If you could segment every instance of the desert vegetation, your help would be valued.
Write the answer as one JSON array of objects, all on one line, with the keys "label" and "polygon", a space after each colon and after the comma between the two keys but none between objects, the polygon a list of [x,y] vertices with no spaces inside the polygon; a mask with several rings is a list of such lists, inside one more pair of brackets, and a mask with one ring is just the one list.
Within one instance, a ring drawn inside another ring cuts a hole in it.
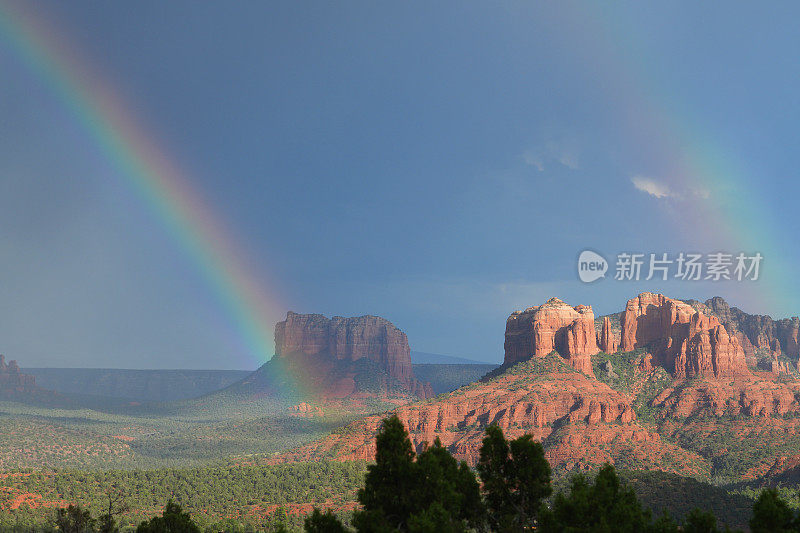
[{"label": "desert vegetation", "polygon": [[[7,531],[59,531],[67,533],[113,532],[122,529],[142,533],[220,531],[289,531],[303,529],[310,533],[393,531],[488,531],[511,532],[535,529],[546,532],[713,532],[729,531],[731,501],[750,512],[746,519],[734,517],[733,526],[749,528],[752,532],[800,531],[800,513],[786,500],[787,492],[769,488],[732,499],[719,490],[710,492],[702,484],[671,476],[668,481],[654,473],[619,472],[608,463],[592,474],[577,473],[554,484],[542,446],[527,435],[509,441],[497,425],[487,428],[475,469],[457,460],[437,441],[419,453],[414,451],[406,429],[395,415],[385,419],[377,436],[375,463],[335,463],[233,468],[225,475],[199,470],[144,475],[163,477],[149,481],[164,490],[147,495],[139,477],[131,472],[76,474],[71,479],[45,478],[32,472],[14,475],[28,490],[50,488],[64,498],[55,510],[43,506],[50,519],[36,521],[33,514],[13,516],[19,507],[1,514],[0,529]],[[251,510],[268,511],[259,520],[232,514],[211,518],[207,508],[250,497]],[[289,493],[315,504],[295,507],[286,497]],[[79,499],[76,489],[93,503],[64,505],[65,500]],[[654,491],[658,491],[659,513],[646,504]],[[669,504],[687,492],[692,497],[675,508]],[[358,505],[347,499],[347,494],[355,495]],[[129,511],[133,506],[139,510],[132,516]]]}]

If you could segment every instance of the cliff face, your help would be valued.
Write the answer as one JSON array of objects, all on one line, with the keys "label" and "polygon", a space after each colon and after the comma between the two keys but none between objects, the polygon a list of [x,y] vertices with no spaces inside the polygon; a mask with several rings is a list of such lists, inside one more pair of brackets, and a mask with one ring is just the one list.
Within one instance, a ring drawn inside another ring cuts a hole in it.
[{"label": "cliff face", "polygon": [[[368,360],[387,375],[386,387],[402,389],[421,398],[429,398],[434,395],[429,384],[423,384],[415,378],[411,365],[410,350],[407,336],[390,322],[380,317],[366,316],[349,318],[339,317],[328,318],[318,314],[299,314],[288,311],[286,320],[278,323],[275,328],[276,356],[290,366],[297,362],[309,373],[315,368],[325,373],[333,364],[339,374],[347,372],[348,364]],[[341,383],[335,387],[340,392],[345,392]],[[325,375],[319,376],[323,382]]]},{"label": "cliff face", "polygon": [[35,389],[35,380],[34,376],[21,373],[16,361],[11,361],[6,365],[5,355],[0,355],[0,395],[7,396],[13,395],[14,393],[29,392]]},{"label": "cliff face", "polygon": [[615,353],[618,349],[618,342],[612,330],[610,320],[608,316],[603,318],[603,323],[600,334],[598,332],[598,346],[600,350],[606,353]]},{"label": "cliff face", "polygon": [[277,324],[275,330],[276,353],[279,357],[301,354],[308,356],[318,354],[335,359],[353,361],[364,358],[374,361],[387,371],[391,377],[403,382],[413,380],[409,345],[407,336],[390,322],[380,317],[368,316],[345,318],[336,316],[330,319],[318,314],[299,314],[288,311],[286,320]]},{"label": "cliff face", "polygon": [[718,378],[749,374],[743,349],[735,336],[731,336],[715,316],[709,316],[697,311],[689,304],[654,293],[643,293],[628,301],[622,318],[621,351],[628,351],[638,348],[647,348],[653,355],[655,363],[664,367],[676,378],[713,375]]},{"label": "cliff face", "polygon": [[[504,365],[477,382],[430,401],[405,405],[396,409],[418,451],[437,438],[458,457],[475,463],[486,426],[497,423],[510,438],[528,433],[542,442],[547,458],[558,473],[610,461],[641,469],[666,470],[693,477],[713,476],[718,468],[740,468],[741,479],[753,479],[770,462],[759,455],[743,457],[728,442],[744,443],[764,451],[765,458],[778,449],[796,449],[800,441],[800,379],[777,358],[784,341],[791,346],[791,320],[775,326],[771,349],[774,364],[766,371],[748,369],[737,331],[727,329],[715,312],[658,294],[644,293],[628,301],[619,321],[621,329],[617,348],[616,319],[598,321],[596,333],[593,312],[589,306],[572,307],[557,299],[511,314],[506,323]],[[321,458],[371,460],[374,456],[374,438],[383,416],[373,415],[352,424],[347,429],[275,458],[274,462],[299,461]],[[769,340],[768,327],[759,334]],[[598,370],[592,373],[592,358]]]},{"label": "cliff face", "polygon": [[505,350],[504,365],[510,365],[531,357],[543,357],[555,350],[573,367],[588,374],[592,374],[591,356],[599,352],[594,325],[594,315],[591,307],[582,305],[572,307],[557,298],[552,298],[543,305],[512,313],[507,320],[504,346]]},{"label": "cliff face", "polygon": [[800,318],[796,317],[774,320],[770,316],[748,314],[737,308],[730,306],[722,297],[715,297],[704,302],[688,301],[697,308],[717,317],[731,335],[736,337],[752,366],[755,366],[755,351],[760,350],[781,353],[797,361],[800,357]]},{"label": "cliff face", "polygon": [[[547,458],[555,468],[567,471],[580,466],[619,460],[630,454],[630,443],[636,443],[638,455],[654,468],[694,475],[703,473],[697,456],[665,441],[639,424],[629,398],[604,384],[568,366],[560,356],[553,354],[522,363],[492,379],[473,384],[430,402],[399,407],[396,412],[408,430],[413,444],[418,451],[438,438],[458,458],[474,464],[477,460],[486,427],[497,423],[510,438],[527,434],[544,443]],[[371,416],[350,424],[347,431],[334,434],[275,458],[271,462],[289,462],[328,458],[339,460],[373,460],[375,452],[374,436],[379,427],[382,416]],[[678,459],[675,463],[662,460],[666,455]]]}]

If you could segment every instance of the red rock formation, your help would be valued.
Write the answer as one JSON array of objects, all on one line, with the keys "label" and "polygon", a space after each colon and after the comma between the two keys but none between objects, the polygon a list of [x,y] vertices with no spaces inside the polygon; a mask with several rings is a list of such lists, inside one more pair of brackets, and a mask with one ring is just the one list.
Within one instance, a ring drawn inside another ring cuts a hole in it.
[{"label": "red rock formation", "polygon": [[[613,341],[610,320],[604,320],[598,336],[592,335],[594,318],[590,308],[581,306],[574,308],[554,298],[543,305],[512,314],[507,321],[504,368],[481,381],[430,401],[406,405],[396,409],[418,451],[437,438],[456,456],[475,464],[486,426],[497,423],[511,439],[525,433],[542,442],[551,465],[562,472],[622,459],[644,469],[664,469],[688,476],[710,477],[717,459],[730,453],[716,436],[732,439],[746,438],[749,445],[784,450],[797,445],[793,440],[800,430],[800,382],[792,375],[774,376],[789,370],[775,356],[772,372],[748,371],[740,342],[712,312],[699,312],[687,303],[646,292],[628,302],[622,318],[622,350],[647,348],[627,357],[637,370],[623,380],[607,379],[612,372],[610,365],[602,378],[620,390],[615,390],[592,376],[566,368],[598,351],[597,341],[610,351]],[[275,458],[273,462],[302,461],[321,458],[373,460],[375,434],[384,415],[374,415],[351,424],[347,430],[324,438]],[[765,473],[771,462],[759,457],[755,466],[764,470],[748,474],[751,478]],[[638,423],[634,405],[646,416],[655,418],[646,424]],[[793,338],[789,320],[783,334],[784,341]],[[691,451],[669,442],[692,442]],[[669,381],[662,367],[669,369],[675,379]],[[715,436],[706,448],[697,444]]]},{"label": "red rock formation", "polygon": [[800,345],[799,341],[800,329],[800,319],[794,317],[790,319],[783,319],[776,322],[776,335],[781,348],[786,355],[792,357],[800,357]]},{"label": "red rock formation", "polygon": [[788,365],[784,362],[778,360],[776,356],[770,363],[770,369],[771,373],[777,376],[782,373],[790,373]]},{"label": "red rock formation", "polygon": [[647,374],[653,371],[652,360],[652,354],[646,353],[639,361],[637,367],[639,372]]},{"label": "red rock formation", "polygon": [[[550,365],[532,380],[530,370],[525,367],[512,369],[491,380],[471,385],[430,402],[413,404],[398,408],[396,412],[408,430],[413,444],[418,451],[437,438],[458,458],[473,464],[477,461],[486,426],[498,424],[510,439],[529,433],[535,439],[544,443],[546,456],[554,468],[566,469],[630,458],[632,445],[638,454],[652,458],[647,464],[653,468],[681,473],[685,475],[698,475],[694,465],[702,461],[697,455],[665,442],[656,434],[638,424],[630,399],[589,376],[571,371],[554,357],[544,359],[542,365]],[[374,436],[384,415],[375,415],[352,423],[345,431],[334,434],[274,458],[272,462],[289,462],[331,458],[337,460],[373,460],[375,452]],[[665,455],[680,459],[674,461],[661,461]]]},{"label": "red rock formation", "polygon": [[311,418],[316,417],[323,416],[324,412],[320,407],[311,405],[305,402],[300,403],[289,408],[290,413],[300,417],[304,417]]},{"label": "red rock formation", "polygon": [[[390,322],[380,317],[366,316],[347,318],[337,316],[329,319],[319,314],[299,314],[289,311],[285,320],[276,324],[275,331],[276,357],[289,361],[303,361],[302,366],[324,369],[332,362],[354,362],[364,359],[374,362],[387,373],[390,380],[399,382],[402,388],[422,398],[433,397],[433,391],[429,384],[419,382],[414,376],[411,365],[410,350],[407,336]],[[334,397],[346,396],[355,391],[351,378],[344,377],[351,387],[343,393],[346,383],[338,383],[334,388]]]},{"label": "red rock formation", "polygon": [[744,353],[737,339],[729,335],[716,317],[705,315],[686,303],[653,293],[643,293],[628,301],[622,320],[621,350],[626,351],[646,347],[650,350],[656,363],[662,365],[677,378],[710,375],[717,377],[749,374]]},{"label": "red rock formation", "polygon": [[24,392],[28,392],[35,389],[35,378],[34,376],[21,373],[16,361],[13,360],[6,364],[5,355],[0,355],[0,395],[8,396],[14,393]]},{"label": "red rock formation", "polygon": [[692,300],[686,301],[702,312],[716,316],[732,336],[736,337],[745,353],[749,364],[754,367],[757,363],[756,351],[774,351],[777,343],[782,353],[791,358],[800,358],[800,318],[796,317],[774,320],[769,316],[748,314],[735,307],[731,307],[722,297],[714,297],[704,303]]},{"label": "red rock formation", "polygon": [[800,406],[795,399],[794,390],[789,386],[771,381],[751,377],[732,382],[716,380],[715,379],[688,384],[678,382],[675,387],[669,387],[660,393],[652,402],[653,407],[663,407],[661,417],[673,417],[682,418],[694,416],[721,417],[719,416],[781,417],[788,414],[796,414],[800,412]]},{"label": "red rock formation", "polygon": [[510,365],[533,356],[542,357],[555,350],[574,368],[591,375],[592,369],[590,356],[599,352],[594,326],[594,315],[591,307],[582,305],[572,307],[557,298],[552,298],[541,306],[528,308],[524,312],[516,311],[507,319],[505,338],[505,365]]},{"label": "red rock formation", "polygon": [[603,320],[602,330],[598,336],[598,345],[600,350],[606,353],[615,353],[618,348],[618,344],[611,327],[610,319],[606,316]]},{"label": "red rock formation", "polygon": [[350,318],[334,317],[330,319],[318,314],[303,315],[288,311],[286,320],[277,324],[275,330],[276,352],[278,356],[295,354],[314,355],[322,353],[335,359],[355,361],[361,358],[366,358],[378,363],[387,370],[390,376],[401,381],[406,381],[413,378],[408,340],[405,334],[390,322],[380,317],[366,316]]},{"label": "red rock formation", "polygon": [[770,348],[773,357],[779,357],[781,354],[781,346],[778,340],[777,339],[773,339]]},{"label": "red rock formation", "polygon": [[781,456],[775,459],[763,476],[761,485],[775,486],[776,485],[796,486],[800,480],[800,455],[792,455],[790,456]]}]

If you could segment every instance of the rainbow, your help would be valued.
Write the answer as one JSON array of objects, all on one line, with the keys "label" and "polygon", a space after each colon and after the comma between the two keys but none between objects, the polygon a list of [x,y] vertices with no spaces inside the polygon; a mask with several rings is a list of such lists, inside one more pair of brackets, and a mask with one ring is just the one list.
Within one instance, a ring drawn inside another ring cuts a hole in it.
[{"label": "rainbow", "polygon": [[[681,92],[670,76],[652,68],[659,63],[647,55],[644,41],[626,9],[599,4],[563,3],[552,13],[556,19],[554,26],[562,29],[560,45],[570,50],[570,39],[579,34],[582,47],[578,53],[582,62],[597,70],[609,96],[626,103],[626,111],[619,119],[619,126],[629,138],[637,139],[641,150],[665,175],[650,176],[666,183],[672,191],[682,194],[680,214],[676,209],[672,214],[674,233],[685,243],[698,248],[686,252],[760,253],[764,256],[759,281],[721,283],[712,289],[718,293],[728,292],[728,301],[751,312],[768,313],[779,317],[797,314],[798,284],[792,270],[794,261],[786,244],[793,242],[793,237],[782,230],[779,217],[770,206],[769,192],[758,186],[757,171],[749,168],[746,159],[724,144],[719,132],[713,131],[701,121],[702,111],[679,97]],[[631,174],[648,174],[648,169],[630,169]],[[651,252],[663,250],[641,250]]]},{"label": "rainbow", "polygon": [[[696,119],[703,115],[675,97],[680,92],[649,66],[654,62],[643,56],[623,10],[580,7],[559,9],[555,27],[564,28],[565,49],[570,38],[580,33],[587,55],[582,61],[600,70],[609,92],[629,102],[628,115],[620,117],[620,128],[641,141],[642,149],[670,175],[654,177],[667,181],[674,190],[708,190],[709,198],[691,197],[684,199],[696,215],[688,222],[675,218],[675,229],[686,241],[733,252],[761,252],[765,258],[760,282],[719,287],[737,291],[732,301],[765,312],[792,314],[797,300],[797,284],[789,270],[793,262],[784,243],[793,241],[782,232],[764,192],[753,185],[752,171]],[[98,75],[69,42],[23,5],[0,4],[0,37],[52,91],[84,127],[129,185],[156,213],[181,247],[185,249],[223,306],[254,363],[266,362],[274,352],[271,327],[284,309],[275,293],[264,292],[263,273],[256,277],[242,249],[183,172],[130,113],[110,85]],[[647,173],[648,169],[630,169],[632,173]]]},{"label": "rainbow", "polygon": [[192,260],[238,332],[242,345],[254,364],[261,365],[275,354],[271,328],[285,308],[273,292],[265,291],[261,279],[250,266],[243,250],[189,179],[178,166],[154,141],[157,137],[145,129],[129,112],[109,83],[101,77],[71,44],[41,18],[19,5],[0,3],[0,45],[6,44],[20,59],[51,91],[79,122],[122,177],[138,195],[157,215],[166,228]]}]

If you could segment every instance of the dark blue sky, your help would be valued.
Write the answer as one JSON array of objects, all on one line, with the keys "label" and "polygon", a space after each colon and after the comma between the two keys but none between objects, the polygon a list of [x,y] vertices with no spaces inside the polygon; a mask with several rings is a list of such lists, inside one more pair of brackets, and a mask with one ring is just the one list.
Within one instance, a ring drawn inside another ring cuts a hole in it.
[{"label": "dark blue sky", "polygon": [[[768,269],[770,262],[789,268],[796,263],[798,136],[797,8],[791,3],[755,7],[746,3],[629,5],[603,11],[593,3],[402,3],[388,2],[219,4],[190,2],[38,2],[34,10],[65,34],[153,133],[159,145],[178,162],[247,249],[263,282],[293,311],[345,315],[375,314],[387,317],[408,333],[413,349],[491,361],[501,360],[505,319],[513,310],[539,304],[552,295],[606,313],[620,310],[627,299],[644,289],[700,299],[720,294],[749,311],[786,315],[798,313],[793,286],[780,298],[774,288],[793,280]],[[0,36],[0,351],[28,366],[254,368],[257,362],[242,350],[235,328],[190,260],[57,97]],[[600,281],[587,286],[576,279],[576,256],[589,247],[611,259],[618,251],[663,252],[764,251],[764,284]]]}]

